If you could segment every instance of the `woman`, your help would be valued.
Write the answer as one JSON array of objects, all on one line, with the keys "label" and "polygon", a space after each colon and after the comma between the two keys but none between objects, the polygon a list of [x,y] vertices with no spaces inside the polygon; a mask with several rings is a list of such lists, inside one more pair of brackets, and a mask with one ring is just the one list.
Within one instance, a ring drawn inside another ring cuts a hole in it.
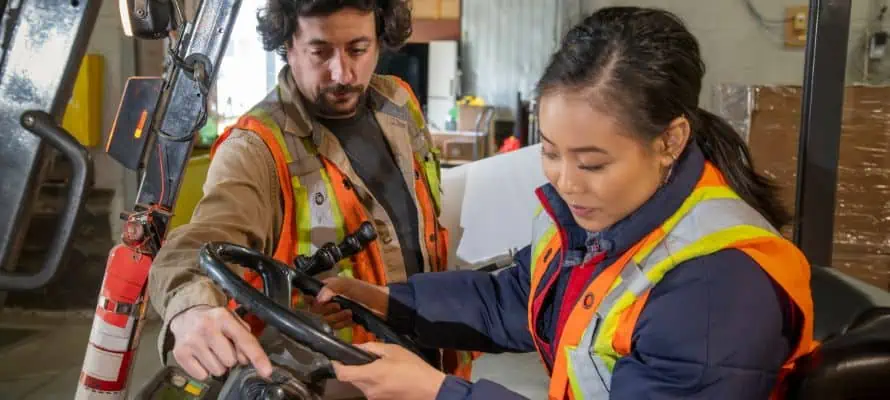
[{"label": "woman", "polygon": [[[382,288],[347,279],[332,279],[317,301],[327,302],[334,291],[365,303],[387,317],[394,327],[430,346],[490,352],[538,352],[551,377],[550,399],[675,398],[764,399],[779,392],[782,374],[813,347],[809,266],[800,252],[776,231],[789,220],[772,183],[754,171],[744,141],[724,120],[698,107],[704,69],[697,42],[677,17],[665,11],[632,7],[602,8],[570,30],[538,83],[543,170],[550,183],[537,191],[544,210],[536,217],[532,244],[518,253],[514,267],[492,274],[466,270],[425,275]],[[439,373],[400,347],[371,343],[363,347],[383,357],[367,366],[336,366],[338,379],[354,383],[370,398],[412,399],[513,398],[520,396],[488,380],[472,383]]]}]

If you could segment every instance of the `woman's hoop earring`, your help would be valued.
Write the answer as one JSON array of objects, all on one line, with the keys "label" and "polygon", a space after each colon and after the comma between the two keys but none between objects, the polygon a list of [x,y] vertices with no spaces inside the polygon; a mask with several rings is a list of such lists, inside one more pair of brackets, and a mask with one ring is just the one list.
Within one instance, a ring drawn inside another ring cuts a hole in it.
[{"label": "woman's hoop earring", "polygon": [[668,182],[671,177],[672,173],[675,163],[672,163],[669,168],[667,172],[662,183],[662,186],[667,184]]}]

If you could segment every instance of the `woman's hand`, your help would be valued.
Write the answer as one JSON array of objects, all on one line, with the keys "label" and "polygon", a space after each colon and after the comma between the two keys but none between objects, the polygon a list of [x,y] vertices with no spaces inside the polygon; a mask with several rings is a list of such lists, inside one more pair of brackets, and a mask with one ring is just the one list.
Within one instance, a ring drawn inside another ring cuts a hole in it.
[{"label": "woman's hand", "polygon": [[380,357],[381,358],[369,364],[358,366],[347,366],[337,362],[333,362],[334,367],[338,380],[351,383],[361,390],[369,400],[383,400],[387,399],[410,400],[430,400],[435,399],[446,377],[444,373],[435,369],[409,350],[397,345],[373,342],[357,345],[357,346]]},{"label": "woman's hand", "polygon": [[309,306],[310,312],[322,317],[331,328],[337,330],[353,326],[354,322],[352,319],[352,311],[341,309],[339,304],[331,302],[324,303],[317,301],[317,298],[309,295],[303,295],[303,302]]},{"label": "woman's hand", "polygon": [[333,277],[324,280],[325,286],[319,293],[316,299],[316,304],[323,305],[327,304],[336,294],[350,299],[363,305],[382,318],[386,318],[388,310],[389,294],[389,288],[385,286],[378,286],[357,279],[340,277]]}]

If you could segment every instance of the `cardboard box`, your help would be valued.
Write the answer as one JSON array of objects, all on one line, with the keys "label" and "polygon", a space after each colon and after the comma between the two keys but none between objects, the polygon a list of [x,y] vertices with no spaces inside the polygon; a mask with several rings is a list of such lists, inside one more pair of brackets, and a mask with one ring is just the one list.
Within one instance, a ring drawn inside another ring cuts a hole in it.
[{"label": "cardboard box", "polygon": [[460,20],[460,0],[412,0],[412,17],[416,19],[437,19]]},{"label": "cardboard box", "polygon": [[460,0],[441,0],[440,18],[445,19],[460,19],[460,8],[461,4]]},{"label": "cardboard box", "polygon": [[[890,290],[890,151],[890,87],[848,86],[845,91],[838,171],[838,183],[834,227],[833,266],[850,275],[886,290]],[[720,85],[715,92],[716,112],[728,120],[747,140],[755,166],[782,186],[782,199],[789,210],[794,210],[799,129],[801,118],[801,88],[797,86],[772,86]],[[782,231],[787,237],[791,237],[790,226]]]},{"label": "cardboard box", "polygon": [[489,152],[485,145],[486,137],[482,133],[467,131],[430,131],[434,145],[439,151],[442,162],[456,164],[469,162],[486,157]]},{"label": "cardboard box", "polygon": [[439,18],[441,13],[440,6],[440,0],[412,0],[412,18],[433,19]]}]

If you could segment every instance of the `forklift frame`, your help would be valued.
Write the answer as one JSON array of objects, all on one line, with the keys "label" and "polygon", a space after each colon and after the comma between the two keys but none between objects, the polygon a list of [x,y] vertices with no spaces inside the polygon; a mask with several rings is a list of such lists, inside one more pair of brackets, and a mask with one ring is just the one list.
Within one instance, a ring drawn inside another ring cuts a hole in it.
[{"label": "forklift frame", "polygon": [[793,238],[794,242],[804,253],[812,265],[823,267],[831,266],[832,260],[834,219],[836,203],[837,177],[844,96],[848,41],[850,28],[851,0],[810,0],[802,98]]}]

